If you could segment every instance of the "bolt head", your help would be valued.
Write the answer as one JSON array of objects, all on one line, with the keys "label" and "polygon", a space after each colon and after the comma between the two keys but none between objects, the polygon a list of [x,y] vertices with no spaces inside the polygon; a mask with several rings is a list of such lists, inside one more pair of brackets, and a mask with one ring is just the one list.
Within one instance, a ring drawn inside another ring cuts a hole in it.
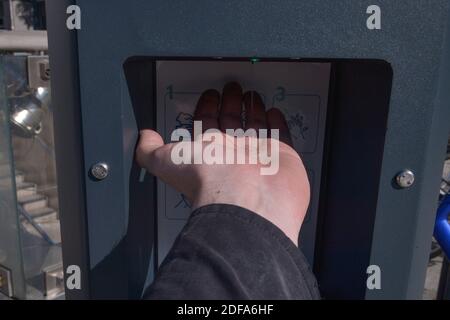
[{"label": "bolt head", "polygon": [[403,188],[408,188],[412,186],[413,185],[415,181],[415,177],[414,173],[410,170],[404,170],[396,175],[396,182],[399,187],[405,189]]},{"label": "bolt head", "polygon": [[91,167],[90,172],[92,176],[93,177],[98,180],[103,180],[107,178],[109,174],[109,166],[105,163],[96,163]]}]

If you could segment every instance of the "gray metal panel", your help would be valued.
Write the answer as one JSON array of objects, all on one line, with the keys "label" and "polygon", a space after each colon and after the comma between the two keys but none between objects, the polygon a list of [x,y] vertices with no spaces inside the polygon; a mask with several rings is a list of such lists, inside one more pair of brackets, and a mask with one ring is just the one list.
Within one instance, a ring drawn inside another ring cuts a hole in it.
[{"label": "gray metal panel", "polygon": [[[381,58],[392,64],[394,79],[379,198],[373,262],[382,266],[384,289],[373,293],[369,297],[417,297],[419,293],[416,285],[408,285],[417,267],[421,270],[426,263],[422,250],[416,255],[417,239],[423,240],[431,234],[432,214],[435,198],[431,190],[438,182],[437,158],[438,150],[428,144],[432,130],[434,138],[433,116],[439,118],[441,109],[435,108],[443,41],[449,5],[448,0],[407,0],[397,1],[381,0],[377,3],[382,9],[382,30],[370,31],[366,28],[366,10],[369,3],[365,1],[344,0],[308,1],[287,0],[282,2],[272,0],[262,1],[163,1],[135,0],[128,4],[118,0],[78,0],[82,10],[82,28],[78,34],[83,129],[86,165],[105,160],[112,166],[111,176],[102,183],[87,182],[89,241],[91,268],[103,260],[121,240],[127,229],[127,176],[136,133],[130,108],[123,108],[124,83],[122,73],[122,64],[127,57],[134,55],[165,56],[236,56],[335,58]],[[391,179],[396,172],[405,167],[413,169],[418,177],[416,185],[411,189],[400,191],[391,187]],[[406,259],[399,259],[399,252]],[[382,244],[390,244],[381,250]],[[422,274],[418,272],[419,283]]]},{"label": "gray metal panel", "polygon": [[71,32],[65,27],[66,19],[65,13],[67,7],[75,1],[69,0],[53,0],[47,2],[47,9],[49,36],[50,62],[52,77],[52,99],[55,136],[55,151],[58,181],[58,190],[63,250],[63,262],[65,267],[72,265],[78,265],[81,270],[81,290],[70,290],[66,288],[66,298],[71,299],[87,299],[89,295],[89,256],[87,232],[85,193],[85,168],[83,160],[83,142],[81,134],[82,126],[80,112],[79,85],[76,45],[76,32]]},{"label": "gray metal panel", "polygon": [[[442,164],[445,158],[450,126],[450,21],[446,28],[446,36],[441,53],[441,62],[435,82],[439,80],[436,86],[431,92],[435,95],[427,102],[434,107],[428,112],[426,120],[429,124],[429,129],[423,132],[424,146],[415,150],[408,150],[408,155],[413,161],[416,156],[423,162],[406,162],[404,168],[409,168],[415,171],[419,180],[413,191],[418,195],[413,203],[409,190],[390,192],[390,189],[381,188],[379,196],[379,205],[373,240],[371,263],[381,266],[382,276],[382,291],[367,291],[367,298],[396,298],[400,295],[409,299],[421,299],[424,286],[428,259],[430,252],[430,240],[432,236],[438,202],[437,198],[442,172]],[[415,139],[406,137],[410,131],[403,132],[404,143],[414,147]],[[391,177],[384,175],[381,180],[382,185],[388,184]],[[407,211],[404,207],[411,200],[414,211]],[[420,121],[417,117],[410,125],[414,127]],[[386,166],[389,162],[389,156],[385,161]],[[405,114],[410,112],[406,107]]]}]

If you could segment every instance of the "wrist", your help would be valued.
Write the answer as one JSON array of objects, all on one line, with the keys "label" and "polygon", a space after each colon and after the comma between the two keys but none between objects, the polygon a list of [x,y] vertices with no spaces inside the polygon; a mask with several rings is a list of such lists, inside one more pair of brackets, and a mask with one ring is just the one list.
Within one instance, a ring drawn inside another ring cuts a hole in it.
[{"label": "wrist", "polygon": [[282,201],[273,201],[274,197],[269,197],[260,189],[245,188],[245,190],[233,190],[233,192],[228,192],[217,187],[209,187],[206,191],[200,192],[193,202],[193,210],[206,206],[216,204],[225,204],[237,206],[251,211],[267,220],[276,226],[298,247],[298,239],[301,225],[303,221],[304,214],[293,208],[290,208],[288,203],[282,203]]}]

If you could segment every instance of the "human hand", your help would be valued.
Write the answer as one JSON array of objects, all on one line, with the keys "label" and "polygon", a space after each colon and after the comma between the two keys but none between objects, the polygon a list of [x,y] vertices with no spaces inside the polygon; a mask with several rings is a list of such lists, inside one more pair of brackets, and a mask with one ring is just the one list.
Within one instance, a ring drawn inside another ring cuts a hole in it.
[{"label": "human hand", "polygon": [[[225,129],[279,129],[280,140],[279,147],[279,169],[275,175],[262,175],[260,170],[263,164],[175,164],[171,157],[173,150],[180,144],[187,144],[191,147],[195,143],[210,144],[215,142],[183,142],[164,144],[162,137],[154,130],[142,130],[136,153],[136,159],[141,166],[186,196],[195,209],[206,205],[219,203],[236,205],[253,211],[276,225],[297,245],[299,232],[308,208],[310,196],[310,188],[306,171],[298,154],[291,146],[290,134],[284,117],[280,110],[274,108],[266,112],[261,97],[255,92],[243,93],[239,83],[229,83],[224,87],[222,96],[215,90],[208,90],[203,93],[198,102],[193,121],[201,121],[204,131],[211,129],[220,129],[223,139],[221,143],[225,155],[227,150],[236,149],[238,139],[245,139],[245,153],[248,153],[251,140],[262,140],[258,138],[233,137],[225,133]],[[243,103],[245,107],[246,120],[244,128],[241,118]],[[269,139],[269,150],[274,140]]]}]

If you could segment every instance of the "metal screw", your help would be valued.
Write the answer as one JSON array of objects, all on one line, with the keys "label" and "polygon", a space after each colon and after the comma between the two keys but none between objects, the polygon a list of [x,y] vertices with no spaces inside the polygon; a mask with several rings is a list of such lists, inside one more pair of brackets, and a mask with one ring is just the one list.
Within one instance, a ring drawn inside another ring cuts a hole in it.
[{"label": "metal screw", "polygon": [[106,179],[109,174],[109,166],[105,163],[96,163],[91,167],[90,172],[92,176],[93,177],[98,180],[102,180]]},{"label": "metal screw", "polygon": [[410,170],[404,170],[400,172],[399,172],[396,177],[396,182],[399,187],[405,189],[403,188],[408,188],[412,186],[413,185],[415,180],[415,176],[413,172]]}]

